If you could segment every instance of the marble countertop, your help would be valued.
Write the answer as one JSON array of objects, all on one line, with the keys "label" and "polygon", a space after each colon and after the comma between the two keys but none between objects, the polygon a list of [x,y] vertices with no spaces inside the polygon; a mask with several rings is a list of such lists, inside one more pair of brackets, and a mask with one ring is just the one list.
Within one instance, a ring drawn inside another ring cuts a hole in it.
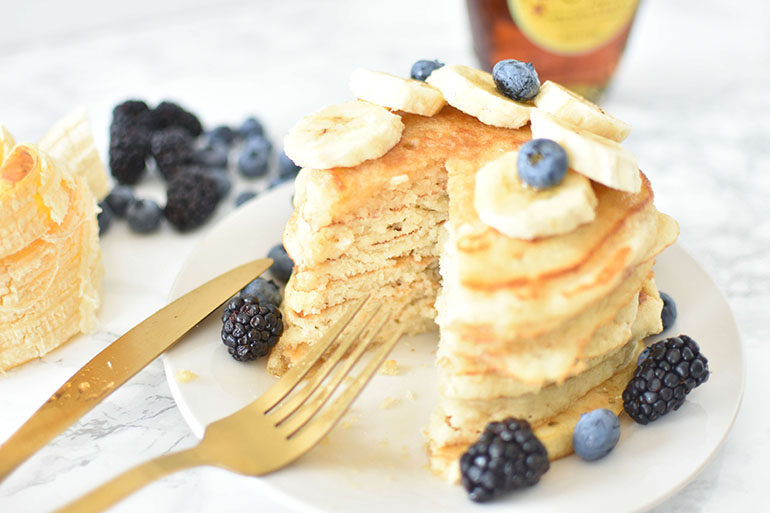
[{"label": "marble countertop", "polygon": [[[404,74],[418,57],[473,64],[464,2],[442,0],[370,2],[293,0],[284,2],[192,0],[161,2],[138,0],[124,4],[84,0],[4,2],[0,47],[0,120],[21,140],[35,140],[63,113],[82,104],[90,112],[99,146],[106,149],[111,106],[127,97],[141,97],[153,102],[172,97],[199,113],[206,124],[237,123],[250,113],[259,116],[276,142],[300,116],[325,104],[348,99],[347,79],[357,65]],[[745,0],[737,10],[717,0],[643,1],[628,48],[604,107],[635,127],[627,142],[654,185],[658,207],[677,219],[681,227],[680,242],[701,262],[727,297],[741,330],[748,370],[743,406],[726,441],[703,471],[683,490],[654,509],[655,513],[758,511],[770,500],[764,461],[770,457],[770,418],[763,375],[770,366],[770,206],[770,7],[762,0]],[[18,513],[50,511],[122,469],[157,455],[193,445],[196,441],[174,404],[160,361],[156,361],[0,484],[0,511]],[[184,259],[204,234],[231,210],[234,194],[253,185],[241,182],[205,228],[183,236],[164,226],[159,234],[141,237],[116,224],[102,241],[106,272],[99,328],[91,335],[81,336],[45,357],[0,376],[0,440],[5,440],[67,377],[117,336],[161,306]],[[252,479],[209,467],[171,475],[114,507],[113,512],[151,511],[224,512],[251,510],[285,512],[291,510],[266,498]],[[156,179],[147,179],[138,192],[162,200],[162,187]]]}]

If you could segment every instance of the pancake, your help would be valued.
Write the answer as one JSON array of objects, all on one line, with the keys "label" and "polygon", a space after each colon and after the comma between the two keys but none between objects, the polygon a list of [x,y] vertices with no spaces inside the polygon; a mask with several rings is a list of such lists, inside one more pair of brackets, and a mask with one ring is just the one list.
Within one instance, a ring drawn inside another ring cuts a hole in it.
[{"label": "pancake", "polygon": [[677,238],[676,222],[656,210],[651,185],[640,171],[641,190],[635,193],[622,192],[591,182],[590,187],[596,197],[595,219],[566,233],[527,240],[511,238],[481,221],[473,203],[477,170],[532,138],[528,125],[516,129],[490,127],[448,105],[431,118],[399,112],[404,128],[400,141],[385,154],[349,168],[303,169],[296,180],[295,209],[284,233],[284,244],[296,267],[287,285],[282,305],[286,330],[269,357],[268,370],[280,376],[344,313],[349,302],[370,293],[396,312],[392,327],[405,326],[408,334],[439,328],[436,369],[440,396],[426,433],[433,468],[446,477],[456,476],[456,460],[489,422],[510,415],[529,420],[555,459],[571,452],[571,429],[586,407],[609,407],[619,413],[619,397],[645,336],[661,331],[661,303],[651,270],[657,255]]},{"label": "pancake", "polygon": [[97,204],[84,176],[70,174],[66,163],[54,160],[31,145],[18,145],[9,154],[0,168],[0,316],[0,370],[4,370],[45,354],[78,333],[92,330],[100,302],[100,289],[102,273],[101,255],[98,243]]}]

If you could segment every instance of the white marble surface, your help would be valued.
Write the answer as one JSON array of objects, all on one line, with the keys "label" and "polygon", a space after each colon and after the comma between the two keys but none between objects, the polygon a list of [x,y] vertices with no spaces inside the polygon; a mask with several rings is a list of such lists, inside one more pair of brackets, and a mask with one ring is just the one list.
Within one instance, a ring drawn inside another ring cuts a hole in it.
[{"label": "white marble surface", "polygon": [[[436,57],[448,62],[473,63],[463,2],[456,0],[361,2],[175,0],[163,3],[138,0],[124,4],[83,0],[60,2],[3,0],[0,45],[0,120],[22,140],[36,140],[59,115],[80,104],[89,108],[100,145],[105,148],[111,105],[131,95],[154,101],[169,97],[191,106],[207,123],[238,122],[247,114],[259,115],[276,141],[303,114],[324,104],[348,98],[346,83],[349,72],[358,65],[405,74],[415,59]],[[767,407],[766,369],[770,366],[768,314],[770,307],[770,36],[770,7],[762,0],[744,0],[739,6],[715,0],[645,0],[627,52],[605,106],[635,127],[628,143],[655,186],[658,206],[681,222],[681,242],[700,260],[729,299],[744,339],[748,369],[743,407],[722,449],[690,485],[655,509],[656,513],[766,510],[770,496],[765,463],[770,454],[770,411]],[[160,362],[156,361],[0,484],[0,512],[39,512],[53,509],[128,466],[196,442],[172,401]],[[44,358],[0,376],[0,440],[5,440],[74,370],[121,333],[162,305],[181,262],[207,229],[180,236],[165,226],[160,234],[139,238],[118,224],[102,239],[106,272],[99,330],[82,336]],[[253,479],[206,467],[177,474],[148,487],[111,510],[117,512],[148,511],[223,512],[251,510],[283,512],[290,509],[267,499]],[[149,179],[139,192],[163,199],[159,182]],[[232,197],[216,214],[221,219],[230,208]]]}]

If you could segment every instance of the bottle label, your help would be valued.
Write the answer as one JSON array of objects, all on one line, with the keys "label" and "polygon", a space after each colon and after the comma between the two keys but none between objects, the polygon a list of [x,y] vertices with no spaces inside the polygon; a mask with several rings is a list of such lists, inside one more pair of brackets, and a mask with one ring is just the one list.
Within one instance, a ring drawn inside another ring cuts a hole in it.
[{"label": "bottle label", "polygon": [[563,54],[576,54],[588,52],[604,44],[630,23],[635,13],[639,0],[507,0],[510,13],[520,30],[535,44],[554,53]]}]

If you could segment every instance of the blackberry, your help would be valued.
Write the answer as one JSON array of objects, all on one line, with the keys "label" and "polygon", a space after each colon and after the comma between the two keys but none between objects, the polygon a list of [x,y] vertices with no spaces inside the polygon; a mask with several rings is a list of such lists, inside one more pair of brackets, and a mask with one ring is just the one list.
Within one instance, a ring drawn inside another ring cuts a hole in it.
[{"label": "blackberry", "polygon": [[685,334],[680,336],[667,338],[652,345],[640,355],[635,373],[622,394],[625,410],[632,419],[641,424],[646,424],[655,420],[673,410],[679,409],[690,391],[708,380],[709,374],[708,361],[701,353],[698,344]]},{"label": "blackberry", "polygon": [[153,130],[162,130],[173,127],[180,128],[186,130],[191,136],[196,137],[202,134],[203,128],[199,120],[196,116],[179,105],[175,103],[167,101],[163,101],[152,110],[151,117],[151,122]]},{"label": "blackberry", "polygon": [[151,112],[147,104],[141,100],[126,100],[113,108],[113,115],[111,129],[114,127],[129,127],[149,129],[150,114]]},{"label": "blackberry", "polygon": [[499,422],[490,422],[476,443],[463,454],[460,460],[462,483],[469,495],[470,499],[476,502],[485,502],[504,492],[536,484],[550,466],[546,449],[532,431],[527,420],[508,418]]},{"label": "blackberry", "polygon": [[153,134],[151,141],[152,154],[159,170],[163,177],[169,180],[182,169],[196,162],[196,157],[189,134],[185,130],[176,127],[172,127]]},{"label": "blackberry", "polygon": [[168,182],[167,199],[165,210],[166,217],[171,224],[179,230],[184,231],[190,230],[201,225],[212,215],[219,200],[219,193],[216,180],[203,170],[196,168],[192,168],[175,174]]},{"label": "blackberry", "polygon": [[247,361],[266,356],[271,348],[276,344],[283,331],[282,315],[275,305],[269,304],[263,306],[255,296],[244,296],[231,299],[226,305],[222,318],[223,325],[221,333],[222,342],[227,346],[229,354],[237,361]]},{"label": "blackberry", "polygon": [[125,125],[113,125],[111,130],[109,150],[109,166],[112,174],[120,184],[131,185],[137,183],[145,171],[147,158],[150,154],[150,135],[144,128]]}]

